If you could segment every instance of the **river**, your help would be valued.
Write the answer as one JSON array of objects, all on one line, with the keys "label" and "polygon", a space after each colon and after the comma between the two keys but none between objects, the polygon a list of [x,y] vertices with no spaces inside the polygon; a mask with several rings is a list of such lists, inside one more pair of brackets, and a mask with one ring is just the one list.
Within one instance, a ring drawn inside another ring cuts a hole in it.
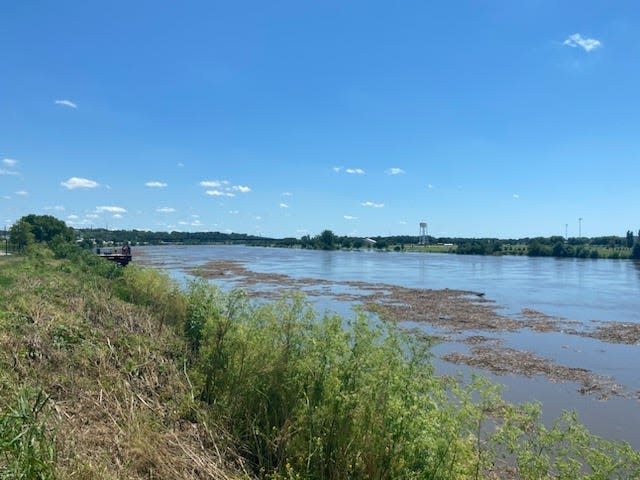
[{"label": "river", "polygon": [[[600,322],[614,321],[640,325],[640,263],[627,260],[533,258],[523,256],[470,256],[443,254],[363,251],[324,251],[237,246],[152,246],[135,248],[134,263],[162,268],[179,281],[189,278],[187,269],[202,266],[212,261],[240,261],[249,270],[256,273],[285,275],[295,279],[310,278],[336,283],[351,282],[381,283],[409,288],[466,290],[483,293],[502,315],[518,317],[524,309],[533,309],[544,314],[575,321],[587,331]],[[523,329],[515,332],[491,333],[504,347],[533,353],[564,366],[587,369],[595,374],[610,377],[624,388],[624,394],[603,400],[593,395],[580,394],[574,382],[555,382],[541,376],[495,375],[483,370],[478,372],[505,386],[505,399],[516,402],[536,400],[543,402],[543,419],[549,422],[565,409],[577,411],[580,419],[595,433],[607,438],[627,441],[640,450],[640,371],[638,364],[639,344],[616,344],[560,331],[541,333]],[[468,353],[469,346],[454,339],[434,346],[436,372],[443,374],[461,373],[466,376],[477,369],[441,360],[440,356],[453,352]],[[352,304],[328,296],[314,298],[319,309],[330,309],[349,315]],[[405,326],[431,332],[435,330],[428,325],[410,322]],[[225,287],[234,286],[232,279],[226,277],[211,281]]]}]

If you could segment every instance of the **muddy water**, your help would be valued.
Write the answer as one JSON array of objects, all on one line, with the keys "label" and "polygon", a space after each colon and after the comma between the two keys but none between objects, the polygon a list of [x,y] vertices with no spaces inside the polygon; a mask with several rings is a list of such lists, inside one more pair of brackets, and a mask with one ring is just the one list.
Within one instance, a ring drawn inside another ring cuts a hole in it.
[{"label": "muddy water", "polygon": [[[636,336],[621,337],[626,344],[589,337],[600,328],[611,325],[623,332],[633,331],[640,323],[640,265],[631,261],[465,256],[439,254],[360,252],[333,252],[227,246],[166,246],[140,248],[135,262],[163,267],[179,280],[187,279],[193,267],[203,267],[212,282],[227,286],[240,284],[250,289],[276,290],[293,287],[313,292],[315,279],[319,290],[313,299],[319,306],[347,313],[356,299],[348,294],[374,284],[397,286],[402,302],[409,302],[416,289],[453,289],[483,293],[493,306],[509,328],[487,331],[482,322],[461,326],[428,321],[428,315],[401,318],[405,327],[445,338],[444,342],[435,347],[437,371],[445,374],[480,372],[506,386],[505,398],[512,401],[541,400],[546,420],[554,418],[564,409],[576,409],[584,423],[603,437],[625,440],[640,449],[640,374],[638,358],[640,345]],[[519,358],[539,362],[531,377],[516,366],[509,372],[509,358],[515,364]],[[531,311],[542,317],[562,320],[544,323],[553,327],[540,332],[531,327]],[[584,378],[563,378],[562,372],[582,372],[591,375],[586,388]],[[489,339],[480,346],[469,344],[468,337]],[[598,389],[597,379],[616,388]],[[236,265],[224,274],[222,265]],[[521,328],[514,327],[512,320],[523,321]],[[464,315],[466,306],[456,304],[457,309]],[[250,271],[258,281],[252,284]],[[454,364],[441,358],[462,362]]]}]

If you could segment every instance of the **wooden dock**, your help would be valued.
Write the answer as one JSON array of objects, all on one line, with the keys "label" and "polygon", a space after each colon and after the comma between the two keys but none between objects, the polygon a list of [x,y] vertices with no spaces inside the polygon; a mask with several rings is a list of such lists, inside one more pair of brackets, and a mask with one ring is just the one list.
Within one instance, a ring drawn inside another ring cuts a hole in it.
[{"label": "wooden dock", "polygon": [[97,255],[108,260],[115,262],[123,266],[128,265],[132,259],[132,255],[130,249],[124,249],[108,248],[106,249],[97,249]]}]

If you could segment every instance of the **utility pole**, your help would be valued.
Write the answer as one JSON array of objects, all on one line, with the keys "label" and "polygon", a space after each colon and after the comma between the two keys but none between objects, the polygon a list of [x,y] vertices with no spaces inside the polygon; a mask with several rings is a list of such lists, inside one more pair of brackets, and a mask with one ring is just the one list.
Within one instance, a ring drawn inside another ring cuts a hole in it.
[{"label": "utility pole", "polygon": [[579,238],[581,238],[581,223],[583,219],[581,216],[578,220],[579,220]]}]

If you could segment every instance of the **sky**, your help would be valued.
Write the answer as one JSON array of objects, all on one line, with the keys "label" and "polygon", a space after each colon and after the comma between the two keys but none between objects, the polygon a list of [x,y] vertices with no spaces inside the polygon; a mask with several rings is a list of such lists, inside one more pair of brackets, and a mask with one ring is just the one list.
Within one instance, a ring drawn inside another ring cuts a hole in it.
[{"label": "sky", "polygon": [[419,235],[419,221],[427,222],[429,235],[513,238],[556,235],[582,236],[621,235],[640,228],[640,11],[637,1],[478,0],[453,2],[350,0],[296,1],[19,1],[0,0],[0,222],[10,225],[26,214],[51,214],[78,228],[237,232],[275,237],[313,236],[328,228],[341,236]]}]

